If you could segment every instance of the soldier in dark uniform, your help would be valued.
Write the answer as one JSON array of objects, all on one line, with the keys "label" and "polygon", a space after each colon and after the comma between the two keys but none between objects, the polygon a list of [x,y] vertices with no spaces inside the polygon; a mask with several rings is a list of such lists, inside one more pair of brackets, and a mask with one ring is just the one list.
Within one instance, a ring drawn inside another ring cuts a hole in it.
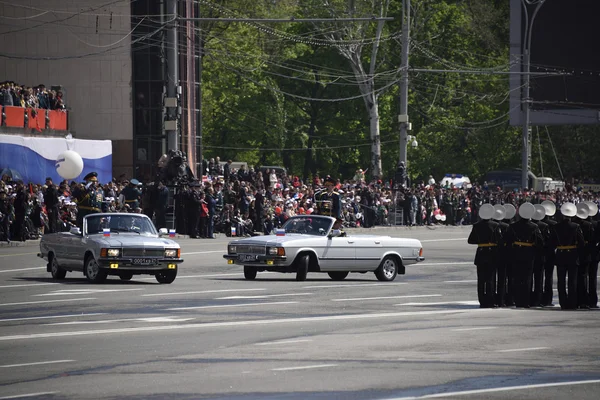
[{"label": "soldier in dark uniform", "polygon": [[[507,249],[503,238],[498,243],[497,250],[496,277],[496,290],[495,303],[500,307],[506,307],[507,276]],[[498,227],[501,239],[503,237],[509,227],[509,223],[505,222],[506,214],[506,209],[501,205],[494,205],[494,216],[491,218],[498,223]],[[480,205],[479,209],[484,205]]]},{"label": "soldier in dark uniform", "polygon": [[536,257],[534,262],[533,277],[533,290],[530,299],[530,306],[535,307],[539,307],[542,305],[543,287],[543,281],[545,257],[548,252],[550,235],[549,226],[542,221],[545,216],[545,208],[539,204],[534,204],[535,212],[532,220],[538,225],[541,232],[543,240],[543,248],[536,248]]},{"label": "soldier in dark uniform", "polygon": [[327,177],[324,183],[326,189],[317,192],[314,196],[317,209],[315,210],[317,215],[325,215],[335,217],[341,220],[341,215],[342,205],[340,196],[335,190],[335,180],[330,177]]},{"label": "soldier in dark uniform", "polygon": [[28,204],[29,196],[22,181],[17,181],[16,189],[15,190],[16,196],[13,203],[15,218],[13,224],[14,233],[13,237],[17,240],[21,241],[25,241],[29,238],[26,237],[25,220],[26,213]]},{"label": "soldier in dark uniform", "polygon": [[[504,296],[504,301],[502,304],[505,306],[511,307],[515,305],[515,298],[514,291],[515,293],[511,255],[511,249],[507,244],[505,239],[503,239],[503,254],[504,266],[503,271],[504,275],[502,279],[505,287]],[[514,205],[510,203],[503,204],[505,211],[505,216],[503,221],[506,225],[503,228],[503,238],[505,238],[508,227],[515,222],[514,220],[517,211]]]},{"label": "soldier in dark uniform", "polygon": [[532,282],[533,268],[534,262],[538,249],[543,248],[543,240],[541,232],[538,225],[530,221],[536,211],[532,203],[526,202],[519,206],[519,212],[520,220],[510,225],[505,236],[506,242],[510,252],[510,256],[514,286],[515,305],[519,308],[530,308],[530,294]]},{"label": "soldier in dark uniform", "polygon": [[58,191],[56,187],[53,183],[51,177],[46,177],[46,184],[47,188],[44,194],[44,203],[46,207],[46,211],[48,216],[48,227],[49,225],[48,233],[53,233],[57,232],[57,224],[59,213],[59,200]]},{"label": "soldier in dark uniform", "polygon": [[190,238],[197,238],[199,234],[198,230],[199,226],[200,210],[201,205],[202,201],[200,190],[200,184],[196,182],[189,183],[191,190],[187,194],[186,198],[185,209],[187,225],[187,233]]},{"label": "soldier in dark uniform", "polygon": [[82,187],[78,187],[74,190],[73,195],[77,204],[77,226],[82,228],[83,222],[83,218],[88,215],[97,213],[101,213],[102,200],[102,195],[97,192],[97,172],[91,172],[84,177],[85,185]]},{"label": "soldier in dark uniform", "polygon": [[585,309],[589,309],[588,287],[589,267],[591,261],[591,257],[594,236],[593,226],[591,222],[586,220],[589,214],[589,208],[587,204],[583,203],[579,203],[576,205],[577,209],[577,215],[572,221],[580,225],[584,238],[585,245],[580,251],[580,260],[578,269],[577,296],[578,308]]},{"label": "soldier in dark uniform", "polygon": [[590,308],[598,308],[598,302],[597,283],[599,255],[600,235],[600,226],[597,220],[592,219],[598,214],[598,206],[596,203],[589,201],[585,201],[589,209],[588,221],[592,223],[594,234],[592,242],[590,246],[591,252],[590,256],[591,260],[588,272],[588,299]]},{"label": "soldier in dark uniform", "polygon": [[[555,306],[552,302],[553,296],[553,279],[555,259],[555,253],[550,243],[550,237],[545,244],[544,274],[543,275],[544,285],[541,305],[548,307]],[[542,221],[548,225],[549,229],[548,234],[552,237],[552,231],[557,222],[553,218],[556,211],[556,206],[551,200],[544,200],[541,204],[545,210],[545,216]]]},{"label": "soldier in dark uniform", "polygon": [[562,309],[577,309],[577,273],[579,261],[579,255],[578,250],[583,248],[585,245],[583,233],[579,225],[571,221],[571,218],[575,216],[577,212],[576,206],[569,202],[562,205],[560,211],[563,216],[562,221],[556,224],[551,234],[551,247],[555,250],[556,254],[555,260],[557,268],[559,302]]},{"label": "soldier in dark uniform", "polygon": [[477,268],[477,289],[479,302],[481,308],[493,308],[495,305],[495,278],[496,270],[498,245],[501,241],[501,235],[498,223],[492,220],[495,210],[491,204],[486,204],[481,207],[479,215],[481,220],[474,224],[468,239],[468,243],[478,245],[474,262]]},{"label": "soldier in dark uniform", "polygon": [[134,212],[139,207],[139,203],[142,193],[138,188],[139,182],[137,179],[131,179],[127,186],[120,192],[124,197],[125,204],[129,206],[130,211]]},{"label": "soldier in dark uniform", "polygon": [[3,240],[9,243],[10,241],[10,221],[13,210],[12,206],[10,202],[7,197],[7,194],[4,188],[0,187],[0,237],[3,237]]}]

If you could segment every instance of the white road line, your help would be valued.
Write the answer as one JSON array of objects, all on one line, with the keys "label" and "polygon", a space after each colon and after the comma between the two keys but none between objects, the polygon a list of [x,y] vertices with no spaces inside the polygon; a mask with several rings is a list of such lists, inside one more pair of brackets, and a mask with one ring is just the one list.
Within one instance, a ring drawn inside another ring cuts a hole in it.
[{"label": "white road line", "polygon": [[427,306],[450,305],[479,305],[479,301],[452,301],[448,302],[414,302],[395,304],[395,306]]},{"label": "white road line", "polygon": [[74,321],[64,322],[45,324],[46,326],[67,325],[88,325],[95,324],[114,323],[135,321],[138,322],[151,322],[155,323],[172,322],[184,322],[189,321],[195,318],[188,318],[166,317],[151,317],[149,318],[138,318],[120,319],[106,320],[84,321]]},{"label": "white road line", "polygon": [[414,265],[421,266],[441,266],[460,265],[473,265],[474,267],[474,263],[472,262],[441,262],[437,263],[418,263]]},{"label": "white road line", "polygon": [[[182,324],[142,327],[117,328],[97,330],[67,331],[32,334],[11,335],[7,336],[0,336],[0,341],[5,341],[64,337],[119,334],[159,331],[167,331],[196,329],[227,328],[252,325],[257,326],[264,326],[280,324],[292,324],[318,322],[325,322],[329,324],[333,321],[350,321],[362,319],[375,319],[409,317],[454,314],[481,313],[498,312],[498,310],[476,308],[478,309],[452,310],[439,310],[383,313],[353,314],[330,315],[324,316],[292,318],[282,318],[255,320],[246,320],[222,322]],[[266,303],[269,304],[278,304],[276,303]]]},{"label": "white road line", "polygon": [[79,301],[88,300],[96,300],[96,298],[78,298],[76,299],[68,299],[52,300],[36,301],[28,302],[8,303],[0,304],[0,307],[9,306],[21,305],[42,304],[46,304],[58,302],[71,302],[75,303]]},{"label": "white road line", "polygon": [[142,288],[131,288],[129,289],[71,289],[59,290],[48,293],[33,295],[31,296],[34,297],[57,296],[83,295],[99,294],[115,292],[135,291],[146,290]]},{"label": "white road line", "polygon": [[0,397],[0,400],[17,399],[31,397],[36,397],[50,395],[60,393],[58,392],[38,392],[36,393],[31,393],[19,395]]},{"label": "white road line", "polygon": [[321,368],[334,367],[338,365],[339,364],[321,364],[317,365],[313,365],[296,367],[292,367],[276,368],[270,370],[272,371],[288,371],[301,370],[312,369]]},{"label": "white road line", "polygon": [[248,289],[230,289],[210,290],[198,291],[180,292],[158,293],[150,294],[146,294],[140,295],[143,297],[168,296],[184,295],[195,294],[219,293],[229,292],[233,292],[256,291],[263,291],[268,290],[265,288],[252,288]]},{"label": "white road line", "polygon": [[236,304],[220,305],[200,306],[182,307],[165,309],[168,310],[187,310],[204,309],[219,308],[242,307],[254,306],[267,305],[277,305],[292,304],[296,304],[299,302],[264,302],[260,303],[252,303]]},{"label": "white road line", "polygon": [[256,346],[266,346],[273,345],[288,344],[297,343],[308,342],[312,342],[312,340],[310,339],[299,339],[295,340],[287,340],[275,341],[259,343],[255,343]]},{"label": "white road line", "polygon": [[466,237],[462,238],[458,238],[442,239],[435,239],[419,240],[423,243],[430,242],[435,242],[454,241],[467,241],[468,238]]},{"label": "white road line", "polygon": [[549,349],[549,347],[535,347],[531,348],[527,348],[513,349],[500,350],[496,350],[496,352],[505,353],[512,352],[531,351],[542,350]]},{"label": "white road line", "polygon": [[33,252],[29,253],[18,253],[10,254],[0,255],[0,257],[10,257],[15,256],[32,255],[37,254],[36,252]]},{"label": "white road line", "polygon": [[373,286],[377,286],[381,287],[382,285],[389,286],[395,286],[408,284],[406,282],[396,283],[385,283],[379,282],[379,283],[357,284],[350,284],[328,285],[317,285],[307,286],[301,287],[305,289],[324,288],[328,288],[349,287],[354,287]]},{"label": "white road line", "polygon": [[313,293],[285,293],[283,294],[262,295],[252,296],[236,296],[220,297],[215,299],[218,300],[229,300],[250,299],[260,299],[277,297],[296,296],[304,296],[313,295]]},{"label": "white road line", "polygon": [[443,283],[473,283],[478,281],[476,280],[454,280],[450,281],[443,281]]},{"label": "white road line", "polygon": [[600,383],[600,380],[585,380],[583,381],[572,381],[553,383],[535,384],[515,386],[511,386],[494,388],[462,391],[441,393],[420,396],[391,398],[387,400],[415,400],[422,399],[441,398],[457,396],[465,396],[474,394],[478,394],[498,392],[543,388],[565,386],[592,384]]},{"label": "white road line", "polygon": [[463,328],[451,329],[451,331],[455,331],[459,332],[466,331],[487,330],[490,330],[497,329],[497,327],[493,327],[479,327],[467,328]]},{"label": "white road line", "polygon": [[105,315],[108,313],[89,313],[85,314],[80,314],[58,315],[52,316],[30,317],[17,318],[5,319],[0,319],[0,322],[21,321],[31,320],[44,319],[53,319],[64,318],[75,317],[94,316]]},{"label": "white road line", "polygon": [[28,363],[18,364],[4,365],[0,365],[0,368],[6,368],[21,367],[28,366],[43,365],[59,363],[64,363],[73,362],[76,360],[55,360],[53,361],[47,361]]},{"label": "white road line", "polygon": [[353,301],[376,300],[390,299],[411,298],[434,297],[440,297],[443,295],[439,294],[431,294],[427,295],[411,295],[389,296],[373,297],[351,298],[333,299],[330,301],[337,301],[335,302],[346,301]]},{"label": "white road line", "polygon": [[190,252],[182,253],[182,255],[193,255],[200,254],[217,253],[221,253],[225,254],[226,253],[226,249],[222,250],[216,251],[206,251]]},{"label": "white road line", "polygon": [[42,269],[46,269],[46,267],[33,267],[32,268],[10,269],[12,270],[0,270],[0,273],[13,272],[23,271],[32,270]]},{"label": "white road line", "polygon": [[58,285],[58,283],[38,283],[34,284],[22,284],[8,285],[0,286],[0,288],[4,288],[23,287],[28,287],[41,286],[54,285]]}]

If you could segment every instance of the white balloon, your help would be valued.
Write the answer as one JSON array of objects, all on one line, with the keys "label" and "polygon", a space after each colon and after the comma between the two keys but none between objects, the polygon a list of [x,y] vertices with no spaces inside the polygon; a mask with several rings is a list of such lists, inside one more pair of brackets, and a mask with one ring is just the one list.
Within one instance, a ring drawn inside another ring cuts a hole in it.
[{"label": "white balloon", "polygon": [[84,163],[82,157],[76,152],[71,150],[67,150],[59,155],[56,161],[56,170],[59,175],[64,179],[73,179],[79,176],[83,170]]}]

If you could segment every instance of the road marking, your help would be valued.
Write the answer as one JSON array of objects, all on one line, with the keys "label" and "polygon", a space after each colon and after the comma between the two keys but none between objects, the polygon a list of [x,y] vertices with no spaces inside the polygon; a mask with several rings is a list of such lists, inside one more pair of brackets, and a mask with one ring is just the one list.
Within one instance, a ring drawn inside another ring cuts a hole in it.
[{"label": "road marking", "polygon": [[465,241],[469,239],[466,237],[462,238],[458,238],[442,239],[433,239],[421,240],[419,241],[423,243],[430,242],[435,242],[454,241]]},{"label": "road marking", "polygon": [[0,304],[0,307],[7,306],[21,305],[42,304],[46,304],[58,302],[71,302],[75,303],[79,301],[88,300],[96,300],[96,298],[78,298],[76,299],[72,299],[50,300],[38,301],[28,302],[8,303]]},{"label": "road marking", "polygon": [[253,291],[264,291],[268,289],[262,288],[252,288],[250,289],[232,289],[210,290],[199,291],[181,292],[158,293],[150,294],[146,294],[140,295],[143,297],[166,296],[177,295],[199,294],[214,293],[234,292]]},{"label": "road marking", "polygon": [[34,252],[32,253],[24,253],[8,254],[0,255],[0,257],[8,257],[15,256],[30,255],[34,255],[38,253]]},{"label": "road marking", "polygon": [[50,395],[60,393],[58,392],[36,392],[38,393],[33,393],[18,395],[8,396],[4,397],[0,397],[0,400],[17,399],[30,397],[34,397]]},{"label": "road marking", "polygon": [[28,287],[41,286],[54,285],[58,285],[58,283],[38,283],[34,284],[24,284],[8,285],[0,286],[0,288],[4,288],[23,287]]},{"label": "road marking", "polygon": [[407,303],[395,304],[395,306],[426,306],[449,305],[468,305],[470,306],[479,305],[479,301],[452,301],[448,302],[430,302],[426,303],[422,302],[411,302]]},{"label": "road marking", "polygon": [[52,316],[30,317],[17,318],[5,319],[0,319],[0,322],[21,321],[31,320],[44,319],[49,319],[66,318],[73,317],[94,316],[105,315],[108,313],[90,313],[86,314],[78,314],[60,315]]},{"label": "road marking", "polygon": [[182,253],[182,255],[193,255],[200,254],[217,253],[221,253],[225,254],[226,252],[226,250],[221,250],[217,251],[208,251],[190,252]]},{"label": "road marking", "polygon": [[496,350],[496,352],[502,352],[500,353],[507,352],[505,353],[512,352],[531,351],[550,349],[548,348],[550,347],[532,347],[534,348],[530,348],[512,349],[500,350]]},{"label": "road marking", "polygon": [[236,296],[220,297],[215,299],[218,300],[228,300],[249,299],[260,299],[276,297],[297,296],[302,296],[313,295],[313,293],[286,293],[284,294],[261,295],[253,296]]},{"label": "road marking", "polygon": [[440,297],[443,295],[439,294],[431,294],[427,295],[411,295],[391,296],[373,297],[351,298],[333,299],[330,301],[354,301],[373,300],[392,299],[407,298],[411,298],[434,297]]},{"label": "road marking", "polygon": [[296,304],[299,302],[264,302],[260,303],[250,303],[236,304],[220,305],[200,306],[182,307],[165,309],[168,310],[184,310],[205,309],[218,308],[241,307],[251,306],[268,305],[277,305],[292,304]]},{"label": "road marking", "polygon": [[443,283],[473,283],[478,281],[476,280],[455,280],[451,281],[443,281]]},{"label": "road marking", "polygon": [[129,289],[67,289],[54,291],[49,293],[33,295],[32,297],[54,296],[71,295],[77,295],[81,294],[85,295],[94,294],[98,294],[116,292],[133,291],[146,290],[142,288],[131,288]]},{"label": "road marking", "polygon": [[339,364],[320,364],[318,365],[313,365],[297,367],[292,367],[276,368],[270,370],[272,371],[287,371],[302,370],[320,368],[334,367],[338,365]]},{"label": "road marking", "polygon": [[438,263],[418,263],[413,265],[422,266],[431,266],[448,265],[446,266],[455,265],[473,265],[474,267],[474,263],[472,262],[442,262]]},{"label": "road marking", "polygon": [[10,269],[12,270],[0,270],[0,273],[13,272],[23,271],[32,270],[42,269],[46,269],[46,267],[33,267],[32,268]]},{"label": "road marking", "polygon": [[406,282],[396,283],[387,283],[379,282],[379,283],[357,284],[350,284],[328,285],[317,285],[307,286],[301,287],[306,289],[321,288],[329,288],[348,287],[352,287],[373,286],[381,286],[383,285],[388,286],[392,286],[403,285],[407,284]]},{"label": "road marking", "polygon": [[100,324],[106,323],[125,322],[135,321],[144,322],[184,322],[189,321],[195,318],[188,318],[166,317],[150,317],[148,318],[141,318],[119,319],[107,320],[85,321],[75,321],[44,324],[48,326],[63,325],[77,325]]},{"label": "road marking", "polygon": [[480,327],[466,328],[462,328],[452,329],[452,331],[467,331],[486,330],[490,330],[497,329],[497,327],[493,327]]},{"label": "road marking", "polygon": [[[4,341],[49,338],[81,336],[118,334],[189,329],[229,328],[233,327],[254,325],[255,326],[264,326],[280,324],[293,324],[315,322],[325,322],[329,324],[333,321],[350,321],[362,319],[375,319],[424,316],[452,314],[482,313],[499,312],[497,309],[475,309],[449,310],[440,310],[401,312],[384,313],[350,314],[333,315],[309,317],[289,318],[233,321],[223,322],[200,323],[139,327],[119,328],[92,330],[51,332],[46,333],[0,336],[0,341]],[[204,308],[209,307],[220,307],[218,306],[204,306]],[[249,304],[239,305],[240,306],[246,306]],[[256,303],[249,305],[260,305]],[[265,303],[268,304],[278,304],[276,303]],[[189,308],[179,308],[184,310]],[[230,307],[236,305],[227,305]],[[178,310],[173,308],[169,310]]]},{"label": "road marking", "polygon": [[553,383],[536,384],[515,386],[501,387],[495,388],[460,391],[454,392],[438,393],[420,396],[404,397],[392,398],[388,400],[415,400],[419,399],[442,398],[456,396],[464,396],[468,395],[509,391],[553,387],[576,385],[600,383],[600,380],[585,380],[583,381],[572,381]]},{"label": "road marking", "polygon": [[[188,278],[197,278],[216,277],[237,276],[242,276],[241,272],[237,273],[218,274],[200,275],[196,275],[178,276],[177,279]],[[150,277],[152,278],[140,278],[135,280],[153,280],[157,279],[154,277]]]},{"label": "road marking", "polygon": [[59,363],[64,363],[73,362],[76,360],[57,360],[53,361],[48,361],[38,362],[28,363],[18,364],[4,365],[0,365],[0,368],[6,368],[21,367],[28,366],[43,365]]},{"label": "road marking", "polygon": [[298,339],[296,340],[287,340],[275,341],[259,343],[255,343],[256,346],[266,346],[271,345],[288,344],[306,342],[312,342],[312,340],[310,339]]}]

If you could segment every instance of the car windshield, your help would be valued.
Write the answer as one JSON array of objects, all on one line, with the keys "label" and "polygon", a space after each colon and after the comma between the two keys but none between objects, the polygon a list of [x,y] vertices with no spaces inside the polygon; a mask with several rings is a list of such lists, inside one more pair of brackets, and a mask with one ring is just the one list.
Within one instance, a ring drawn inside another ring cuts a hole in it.
[{"label": "car windshield", "polygon": [[87,217],[87,234],[93,234],[104,233],[105,229],[111,232],[126,233],[134,233],[142,235],[157,235],[157,231],[151,221],[146,216],[126,215],[114,215],[99,214]]},{"label": "car windshield", "polygon": [[317,217],[305,216],[307,217],[296,217],[288,219],[288,221],[282,226],[286,233],[295,233],[322,236],[326,236],[332,223],[330,219]]}]

